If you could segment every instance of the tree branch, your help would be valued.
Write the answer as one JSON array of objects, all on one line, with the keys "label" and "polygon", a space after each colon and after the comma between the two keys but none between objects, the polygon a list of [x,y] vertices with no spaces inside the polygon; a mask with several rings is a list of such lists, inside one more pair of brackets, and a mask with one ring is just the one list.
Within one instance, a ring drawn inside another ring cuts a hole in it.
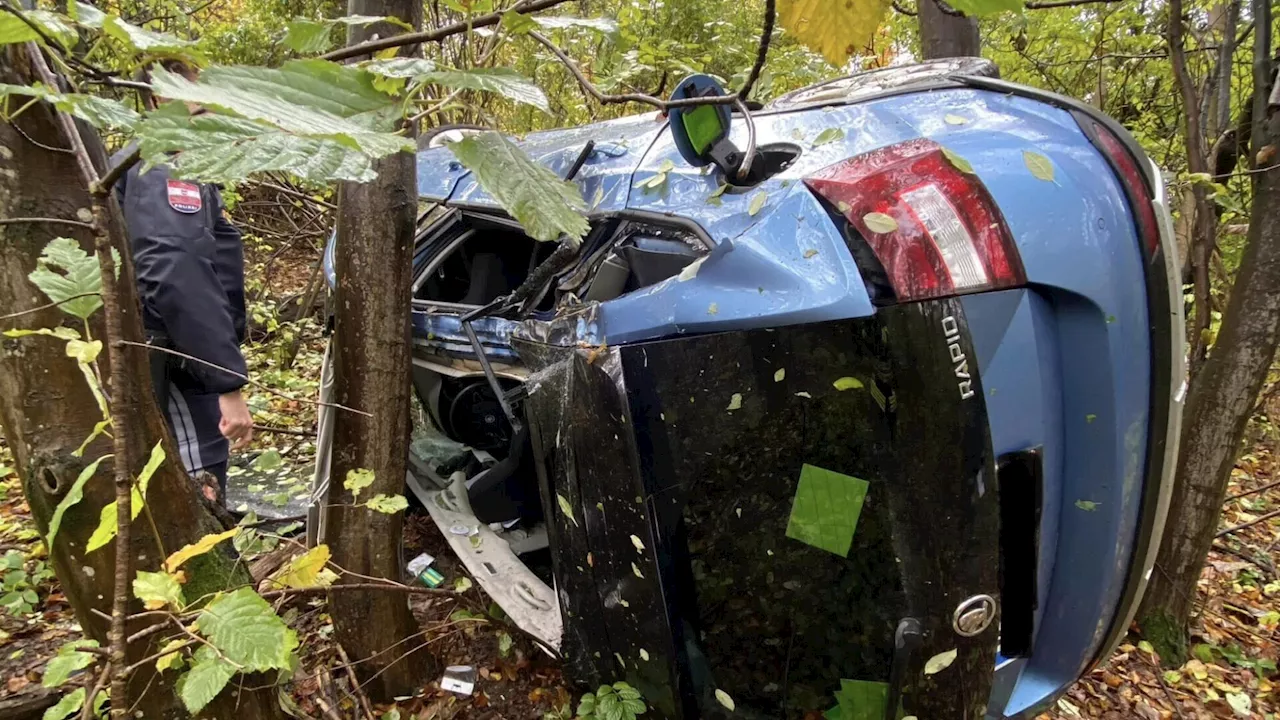
[{"label": "tree branch", "polygon": [[[441,27],[428,31],[400,34],[387,38],[372,40],[342,48],[337,49],[320,56],[320,59],[335,61],[371,54],[386,49],[428,42],[439,42],[449,37],[468,32],[476,28],[486,27],[498,24],[504,12],[498,11]],[[529,14],[554,7],[569,0],[531,0],[528,2],[520,3],[506,12],[515,12],[521,14]]]},{"label": "tree branch", "polygon": [[201,364],[226,373],[244,381],[249,384],[262,390],[287,400],[320,406],[331,407],[348,411],[366,417],[373,417],[372,413],[367,412],[335,403],[329,403],[291,396],[273,389],[242,374],[216,364],[182,352],[149,344],[123,340],[117,340],[113,345],[139,347],[151,351],[164,353]]},{"label": "tree branch", "polygon": [[892,8],[899,13],[911,17],[917,17],[919,12],[908,9],[897,0],[892,0]]},{"label": "tree branch", "polygon": [[0,320],[7,320],[38,312],[47,309],[59,306],[63,304],[80,298],[100,295],[100,293],[94,292],[77,294],[64,299],[25,310],[4,315],[0,315]]},{"label": "tree branch", "polygon": [[1027,9],[1047,9],[1063,7],[1069,7],[1093,4],[1106,4],[1124,2],[1127,0],[1030,0],[1024,4]]},{"label": "tree branch", "polygon": [[761,74],[767,57],[776,18],[776,0],[766,0],[764,21],[755,61],[747,78],[742,87],[737,91],[737,95],[744,100],[749,96],[751,90]]},{"label": "tree branch", "polygon": [[94,229],[92,223],[75,220],[59,218],[35,217],[17,217],[15,218],[6,218],[0,219],[0,225],[28,223],[46,223],[71,225],[89,229]]},{"label": "tree branch", "polygon": [[134,165],[140,160],[140,148],[134,148],[132,152],[107,169],[102,178],[91,187],[91,193],[100,196],[105,196],[119,179]]},{"label": "tree branch", "polygon": [[1257,517],[1249,521],[1217,532],[1214,536],[1215,539],[1225,536],[1230,535],[1278,516],[1280,516],[1280,508]]}]

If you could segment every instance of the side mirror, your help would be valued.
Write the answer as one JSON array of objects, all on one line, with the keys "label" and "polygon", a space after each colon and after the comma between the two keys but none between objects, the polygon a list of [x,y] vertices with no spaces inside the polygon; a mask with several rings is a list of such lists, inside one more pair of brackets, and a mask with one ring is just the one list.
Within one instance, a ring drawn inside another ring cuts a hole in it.
[{"label": "side mirror", "polygon": [[[671,108],[668,113],[674,141],[683,159],[692,166],[699,167],[714,164],[730,177],[734,176],[742,162],[743,155],[729,139],[731,120],[730,106],[726,104],[713,104]],[[695,74],[685,78],[675,87],[670,100],[724,96],[726,92],[719,82],[706,74]]]}]

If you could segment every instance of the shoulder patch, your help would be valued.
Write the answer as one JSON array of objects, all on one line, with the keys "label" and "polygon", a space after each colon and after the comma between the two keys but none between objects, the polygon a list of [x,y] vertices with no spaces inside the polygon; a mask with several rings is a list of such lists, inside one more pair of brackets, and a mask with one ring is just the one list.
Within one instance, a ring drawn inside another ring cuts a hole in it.
[{"label": "shoulder patch", "polygon": [[199,212],[202,208],[202,194],[199,186],[193,183],[169,179],[167,183],[167,197],[169,205],[176,211],[189,214]]}]

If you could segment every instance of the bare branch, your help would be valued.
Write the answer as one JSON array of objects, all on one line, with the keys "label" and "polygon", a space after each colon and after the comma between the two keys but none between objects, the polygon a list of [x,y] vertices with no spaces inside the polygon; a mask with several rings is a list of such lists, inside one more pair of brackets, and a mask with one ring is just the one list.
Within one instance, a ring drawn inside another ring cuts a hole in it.
[{"label": "bare branch", "polygon": [[0,219],[0,225],[28,223],[42,223],[63,224],[77,226],[89,229],[94,229],[92,223],[76,220],[58,218],[36,217],[18,217],[14,218],[6,218]]},{"label": "bare branch", "polygon": [[766,0],[764,21],[755,61],[749,74],[742,87],[737,91],[737,95],[745,100],[762,72],[768,53],[776,17],[776,0]]},{"label": "bare branch", "polygon": [[1069,7],[1093,4],[1106,4],[1124,2],[1127,0],[1030,0],[1024,4],[1027,9],[1047,9],[1063,7]]},{"label": "bare branch", "polygon": [[247,376],[203,359],[171,349],[149,344],[123,340],[119,340],[115,344],[121,346],[130,346],[143,348],[155,352],[160,352],[189,360],[226,373],[244,381],[264,391],[287,400],[319,406],[331,407],[343,410],[367,417],[374,417],[371,413],[335,403],[329,403],[292,396],[278,391],[254,380]]},{"label": "bare branch", "polygon": [[1225,536],[1230,535],[1278,516],[1280,516],[1280,508],[1257,517],[1247,522],[1221,530],[1214,535],[1215,539]]},{"label": "bare branch", "polygon": [[134,165],[140,160],[140,148],[134,148],[132,152],[110,167],[99,181],[93,184],[91,188],[92,193],[99,196],[105,196],[119,179]]},{"label": "bare branch", "polygon": [[[504,12],[499,11],[444,26],[433,30],[396,35],[388,38],[372,40],[332,51],[320,56],[321,59],[336,61],[371,54],[384,49],[429,42],[439,42],[449,37],[468,32],[476,28],[486,27],[498,24]],[[569,0],[532,0],[517,5],[506,12],[529,14],[554,7]]]},{"label": "bare branch", "polygon": [[904,6],[897,0],[893,0],[892,5],[893,9],[899,13],[907,16],[914,17],[918,16],[918,12],[909,9]]}]

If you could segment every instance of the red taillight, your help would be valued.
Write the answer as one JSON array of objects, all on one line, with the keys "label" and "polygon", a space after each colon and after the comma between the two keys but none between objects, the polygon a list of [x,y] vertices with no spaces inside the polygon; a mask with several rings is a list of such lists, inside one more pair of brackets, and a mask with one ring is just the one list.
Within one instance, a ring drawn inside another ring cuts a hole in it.
[{"label": "red taillight", "polygon": [[1137,162],[1121,141],[1109,130],[1097,122],[1089,120],[1097,145],[1106,157],[1123,184],[1133,212],[1141,239],[1151,256],[1155,255],[1160,246],[1159,231],[1155,211],[1150,198],[1150,192]]},{"label": "red taillight", "polygon": [[957,168],[941,145],[927,139],[918,139],[882,148],[823,169],[805,181],[810,188],[840,210],[847,220],[858,230],[885,269],[898,300],[922,299],[1024,284],[1025,276],[1013,239],[994,200],[976,176]]}]

